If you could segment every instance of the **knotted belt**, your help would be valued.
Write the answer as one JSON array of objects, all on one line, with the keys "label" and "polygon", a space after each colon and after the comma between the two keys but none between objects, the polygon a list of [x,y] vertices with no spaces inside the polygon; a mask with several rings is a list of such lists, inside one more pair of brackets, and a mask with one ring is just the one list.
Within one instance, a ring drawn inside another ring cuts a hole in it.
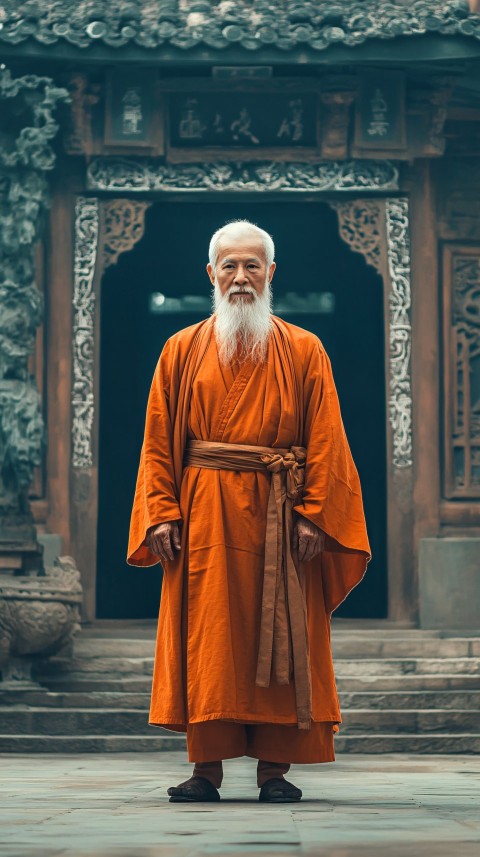
[{"label": "knotted belt", "polygon": [[293,528],[293,506],[301,500],[304,482],[306,449],[295,445],[288,449],[226,443],[189,440],[185,451],[184,466],[189,465],[214,469],[228,469],[238,471],[252,471],[267,470],[272,473],[267,512],[263,590],[256,685],[269,688],[272,674],[279,685],[287,685],[294,678],[295,687],[298,729],[309,729],[311,724],[312,704],[310,665],[306,608],[303,590],[300,564],[293,557],[291,547]]}]

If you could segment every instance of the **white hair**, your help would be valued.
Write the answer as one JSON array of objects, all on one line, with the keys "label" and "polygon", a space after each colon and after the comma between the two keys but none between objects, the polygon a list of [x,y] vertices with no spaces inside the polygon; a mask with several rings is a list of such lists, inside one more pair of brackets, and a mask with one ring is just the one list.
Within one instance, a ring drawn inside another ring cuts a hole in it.
[{"label": "white hair", "polygon": [[265,252],[267,266],[267,270],[274,260],[275,252],[275,246],[272,238],[267,232],[248,220],[239,219],[229,222],[215,232],[212,237],[209,246],[209,261],[212,268],[215,271],[218,255],[218,246],[220,241],[225,238],[230,239],[249,237],[253,234],[262,241]]}]

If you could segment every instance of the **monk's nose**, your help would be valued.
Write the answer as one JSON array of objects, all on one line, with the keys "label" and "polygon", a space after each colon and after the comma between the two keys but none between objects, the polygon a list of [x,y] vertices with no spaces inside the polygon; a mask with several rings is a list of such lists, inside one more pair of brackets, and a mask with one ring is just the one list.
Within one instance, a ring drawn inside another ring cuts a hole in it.
[{"label": "monk's nose", "polygon": [[236,274],[235,278],[234,279],[234,283],[239,285],[243,284],[248,281],[245,273],[243,269],[239,269]]}]

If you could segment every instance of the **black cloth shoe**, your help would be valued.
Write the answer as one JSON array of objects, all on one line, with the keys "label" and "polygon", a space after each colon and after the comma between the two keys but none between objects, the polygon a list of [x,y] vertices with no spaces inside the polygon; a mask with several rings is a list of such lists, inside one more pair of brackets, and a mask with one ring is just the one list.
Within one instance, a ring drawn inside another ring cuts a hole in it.
[{"label": "black cloth shoe", "polygon": [[215,802],[220,800],[220,795],[218,791],[208,779],[200,776],[193,776],[176,787],[167,788],[167,792],[170,797],[170,802],[186,802],[190,801],[205,802]]},{"label": "black cloth shoe", "polygon": [[259,801],[277,803],[282,803],[299,801],[302,796],[302,791],[291,783],[283,778],[271,778],[262,785],[259,795]]}]

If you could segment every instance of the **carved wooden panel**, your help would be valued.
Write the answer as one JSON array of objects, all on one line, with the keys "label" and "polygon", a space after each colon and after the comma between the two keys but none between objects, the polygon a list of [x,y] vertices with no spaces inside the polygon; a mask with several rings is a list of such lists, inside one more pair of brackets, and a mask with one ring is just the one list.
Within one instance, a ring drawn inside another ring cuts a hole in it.
[{"label": "carved wooden panel", "polygon": [[377,271],[381,272],[382,264],[382,246],[384,242],[384,231],[383,226],[385,218],[385,212],[383,204],[377,200],[361,200],[335,201],[329,201],[329,206],[336,211],[338,218],[340,235],[353,251],[362,253],[367,263],[373,266]]},{"label": "carved wooden panel", "polygon": [[145,201],[125,199],[116,199],[103,202],[102,206],[104,222],[103,244],[102,251],[103,270],[112,265],[116,264],[121,254],[132,249],[143,237],[145,225],[145,212],[152,205],[151,201]]},{"label": "carved wooden panel", "polygon": [[480,498],[480,244],[474,247],[451,244],[444,247],[443,287],[444,291],[444,319],[445,419],[444,423],[445,475],[445,496],[451,498]]}]

